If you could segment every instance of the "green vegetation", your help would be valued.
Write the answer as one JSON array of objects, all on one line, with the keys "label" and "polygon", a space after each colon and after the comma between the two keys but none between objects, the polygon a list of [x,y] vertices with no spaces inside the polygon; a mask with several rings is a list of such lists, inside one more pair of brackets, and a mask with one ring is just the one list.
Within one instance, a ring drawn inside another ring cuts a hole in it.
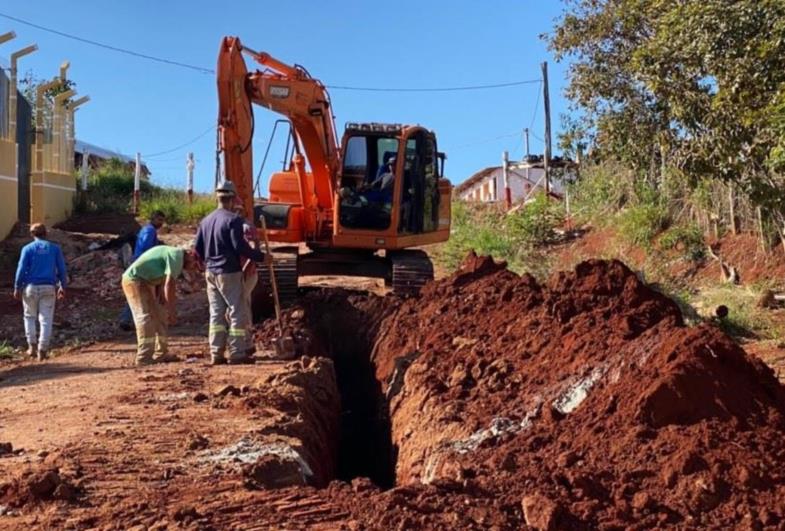
[{"label": "green vegetation", "polygon": [[[87,192],[77,194],[74,211],[78,214],[91,213],[126,212],[130,210],[133,198],[134,179],[132,167],[118,159],[111,159],[90,175]],[[165,212],[168,223],[195,223],[215,208],[215,203],[211,197],[203,195],[194,195],[193,204],[188,205],[186,193],[177,190],[158,187],[143,179],[140,183],[140,215],[147,220],[153,211],[159,210]]]},{"label": "green vegetation", "polygon": [[706,257],[706,245],[702,231],[696,224],[684,224],[674,226],[663,233],[659,240],[659,245],[662,250],[675,250],[680,251],[683,257],[693,261],[699,261]]},{"label": "green vegetation", "polygon": [[727,333],[735,337],[747,338],[756,337],[763,339],[782,339],[784,330],[773,321],[770,311],[759,307],[757,303],[762,293],[754,287],[741,287],[726,284],[702,290],[691,298],[691,302],[699,311],[701,315],[708,318],[712,317],[715,309],[722,304],[729,309],[727,318],[717,320],[719,326]]},{"label": "green vegetation", "polygon": [[[78,193],[75,199],[74,212],[78,214],[93,213],[126,212],[130,210],[133,198],[134,182],[133,169],[127,164],[119,159],[114,158],[105,162],[99,169],[92,171],[88,178],[88,191]],[[140,196],[145,199],[156,193],[160,192],[160,188],[153,185],[146,180],[141,180],[140,185]]]},{"label": "green vegetation", "polygon": [[668,215],[667,210],[663,205],[656,202],[647,202],[628,206],[617,215],[619,235],[629,243],[649,250],[655,238],[668,224]]},{"label": "green vegetation", "polygon": [[452,229],[450,240],[437,251],[436,259],[447,269],[455,269],[470,250],[474,250],[479,254],[492,255],[496,260],[506,260],[511,270],[521,273],[525,271],[536,275],[546,273],[549,268],[543,246],[556,239],[556,228],[562,224],[564,217],[562,205],[547,199],[544,194],[540,194],[532,201],[508,213],[499,206],[490,204],[471,204],[460,201],[453,202],[452,221]]},{"label": "green vegetation", "polygon": [[160,210],[166,215],[167,223],[196,223],[216,208],[215,200],[208,195],[195,195],[192,204],[188,204],[187,195],[183,192],[171,189],[163,189],[157,191],[144,199],[140,207],[140,215],[147,220],[154,211]]},{"label": "green vegetation", "polygon": [[2,340],[0,343],[0,359],[9,359],[13,358],[15,354],[15,350],[11,344],[6,340]]}]

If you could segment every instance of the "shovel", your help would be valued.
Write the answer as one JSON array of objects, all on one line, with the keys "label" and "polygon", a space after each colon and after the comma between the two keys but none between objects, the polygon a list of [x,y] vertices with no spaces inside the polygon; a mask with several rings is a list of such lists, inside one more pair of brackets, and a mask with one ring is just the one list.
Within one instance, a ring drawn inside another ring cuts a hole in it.
[{"label": "shovel", "polygon": [[[284,331],[279,297],[273,262],[269,261],[269,273],[274,302],[278,332],[278,337],[274,339],[274,347],[276,355],[279,359],[291,359],[295,357],[295,350],[294,339],[290,336],[285,336]],[[267,255],[272,257],[266,225],[265,216],[261,216],[261,226]]]}]

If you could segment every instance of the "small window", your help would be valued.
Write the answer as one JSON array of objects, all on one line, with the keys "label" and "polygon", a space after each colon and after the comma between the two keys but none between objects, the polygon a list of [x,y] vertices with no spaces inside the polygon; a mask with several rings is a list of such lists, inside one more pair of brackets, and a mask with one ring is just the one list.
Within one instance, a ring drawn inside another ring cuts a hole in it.
[{"label": "small window", "polygon": [[367,163],[367,156],[366,137],[362,136],[356,136],[349,138],[345,151],[344,166],[344,170],[353,173],[360,173],[365,174]]},{"label": "small window", "polygon": [[389,154],[393,154],[397,153],[398,147],[398,140],[394,138],[385,138],[383,137],[378,139],[377,144],[377,167],[383,166],[387,161],[385,157],[389,158]]}]

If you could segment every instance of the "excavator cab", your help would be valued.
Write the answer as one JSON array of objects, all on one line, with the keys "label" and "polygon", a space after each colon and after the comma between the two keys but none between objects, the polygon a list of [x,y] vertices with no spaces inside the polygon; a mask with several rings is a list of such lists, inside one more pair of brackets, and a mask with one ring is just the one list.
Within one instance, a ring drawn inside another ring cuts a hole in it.
[{"label": "excavator cab", "polygon": [[449,201],[449,194],[443,197],[444,185],[440,188],[445,155],[437,151],[436,138],[433,132],[418,126],[373,123],[363,124],[349,123],[342,140],[342,165],[338,177],[338,202],[337,200],[339,234],[362,234],[370,230],[385,238],[386,248],[395,247],[394,241],[400,236],[431,233],[439,229],[439,203]]}]

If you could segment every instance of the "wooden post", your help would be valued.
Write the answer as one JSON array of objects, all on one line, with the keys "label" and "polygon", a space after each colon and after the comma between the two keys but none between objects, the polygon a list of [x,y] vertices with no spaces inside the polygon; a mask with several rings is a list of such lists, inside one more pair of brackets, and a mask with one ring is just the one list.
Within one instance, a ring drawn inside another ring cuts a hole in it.
[{"label": "wooden post", "polygon": [[505,205],[506,209],[510,209],[512,205],[511,191],[509,181],[509,165],[508,152],[504,150],[502,161],[503,163],[502,168],[502,172],[504,185],[505,201]]},{"label": "wooden post", "polygon": [[193,173],[195,165],[194,157],[192,152],[189,152],[187,156],[186,168],[187,170],[187,179],[186,188],[189,205],[193,203]]},{"label": "wooden post", "polygon": [[83,192],[87,192],[88,182],[89,160],[89,151],[85,149],[82,155],[81,174],[81,188]]},{"label": "wooden post", "polygon": [[530,152],[529,131],[529,127],[524,129],[525,147],[526,157],[525,164],[526,162],[525,171],[525,177],[528,183],[531,179],[530,174],[530,166],[529,162]]},{"label": "wooden post", "polygon": [[139,214],[140,198],[140,191],[141,169],[141,154],[137,151],[135,162],[134,184],[133,201],[133,212],[136,216]]},{"label": "wooden post", "polygon": [[543,61],[542,66],[543,93],[545,124],[545,147],[544,160],[545,186],[546,196],[550,196],[550,170],[551,148],[551,128],[550,105],[549,94],[548,71],[548,63]]},{"label": "wooden post", "polygon": [[730,226],[732,234],[737,235],[737,228],[735,212],[735,207],[734,188],[733,183],[729,183],[729,208]]},{"label": "wooden post", "polygon": [[765,239],[763,223],[762,214],[762,209],[759,205],[756,208],[757,219],[758,225],[758,229],[760,237],[761,250],[766,254],[767,248]]}]

